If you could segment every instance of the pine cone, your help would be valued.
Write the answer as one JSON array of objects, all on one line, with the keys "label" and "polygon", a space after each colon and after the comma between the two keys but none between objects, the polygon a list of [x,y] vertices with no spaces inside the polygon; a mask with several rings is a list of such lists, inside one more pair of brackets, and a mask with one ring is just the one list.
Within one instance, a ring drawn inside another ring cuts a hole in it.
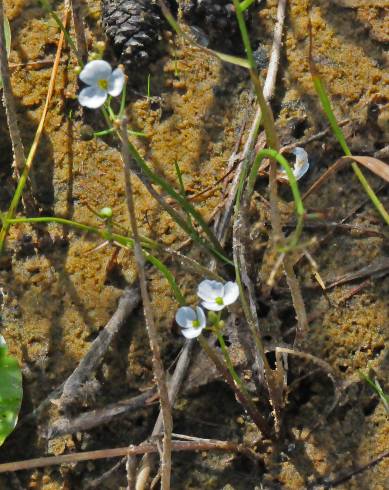
[{"label": "pine cone", "polygon": [[[134,66],[139,66],[156,57],[160,47],[159,41],[163,30],[168,27],[156,0],[102,0],[102,11],[103,23],[107,36],[113,41],[114,47],[122,63]],[[236,51],[241,49],[242,44],[237,41],[238,27],[233,6],[230,0],[184,0],[180,2],[185,21],[190,25],[195,25],[205,32],[205,35],[209,38],[210,44],[228,51]],[[168,6],[176,15],[178,7],[178,0],[165,0]]]},{"label": "pine cone", "polygon": [[153,0],[102,0],[102,13],[103,23],[107,36],[113,41],[114,47],[121,60],[124,64],[138,66],[144,64],[149,61],[158,50],[158,43],[162,30],[167,25],[159,8]]},{"label": "pine cone", "polygon": [[236,20],[234,7],[231,0],[187,0],[183,2],[183,13],[185,18],[189,24],[194,24],[202,28],[210,38],[217,39],[218,36],[220,42],[235,35],[237,32],[238,26]]}]

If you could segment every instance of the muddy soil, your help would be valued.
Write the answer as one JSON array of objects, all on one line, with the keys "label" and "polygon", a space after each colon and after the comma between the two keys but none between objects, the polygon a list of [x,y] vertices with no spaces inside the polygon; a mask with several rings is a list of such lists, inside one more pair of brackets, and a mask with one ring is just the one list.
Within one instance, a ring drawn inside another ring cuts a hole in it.
[{"label": "muddy soil", "polygon": [[[301,349],[329,363],[343,387],[337,407],[326,417],[334,399],[334,385],[316,363],[290,357],[288,378],[289,390],[280,442],[263,450],[260,463],[239,455],[214,453],[174,455],[172,487],[176,489],[290,489],[323,488],[322,484],[362,466],[388,450],[389,424],[384,405],[360,377],[359,370],[369,373],[389,393],[389,277],[383,273],[369,274],[331,288],[325,295],[315,279],[310,261],[296,253],[296,268],[310,321]],[[45,226],[12,226],[0,265],[0,285],[2,289],[1,332],[23,369],[24,393],[21,422],[69,376],[114,311],[125,287],[136,279],[132,254],[121,250],[112,270],[112,245],[97,249],[100,239],[52,224]],[[227,66],[170,35],[164,35],[165,52],[144,70],[129,75],[128,112],[132,128],[145,134],[132,140],[155,170],[178,188],[175,162],[179,165],[188,196],[214,186],[196,205],[207,220],[222,201],[223,186],[214,185],[223,176],[242,129],[245,141],[255,109],[247,75],[241,68]],[[128,229],[120,153],[110,139],[85,140],[85,133],[105,127],[94,112],[82,111],[76,100],[78,89],[74,56],[66,49],[62,56],[54,94],[29,185],[36,202],[36,214],[55,215],[102,227],[93,211],[110,205],[117,223]],[[361,7],[360,2],[317,0],[310,9],[314,35],[314,59],[330,94],[338,121],[346,119],[344,130],[353,154],[372,155],[389,144],[388,31],[389,12],[377,1]],[[348,166],[330,178],[305,201],[309,213],[318,213],[325,226],[310,220],[302,237],[326,286],[344,274],[372,265],[387,271],[388,251],[387,230]],[[42,112],[59,35],[53,20],[32,0],[9,0],[4,3],[12,30],[11,70],[19,123],[25,147],[29,148]],[[288,7],[281,64],[273,106],[283,146],[312,135],[328,127],[313,88],[308,63],[308,0],[294,0]],[[61,415],[53,402],[43,412],[19,425],[0,450],[0,462],[141,443],[150,436],[157,413],[157,404],[120,416],[96,429],[49,439],[46,431]],[[217,378],[207,360],[196,352],[186,388],[174,409],[175,432],[201,437],[250,442],[256,439],[256,431],[227,386]],[[296,319],[285,278],[280,274],[272,291],[265,285],[277,257],[269,246],[270,221],[266,178],[259,178],[252,204],[247,242],[263,337],[270,350],[279,343],[292,344]],[[72,414],[103,407],[137,394],[153,385],[150,351],[140,308],[121,330]],[[83,489],[115,464],[104,460],[0,476],[0,489]],[[171,367],[184,342],[173,322],[177,303],[164,277],[151,268],[148,277],[165,365]],[[153,200],[137,180],[134,187],[140,232],[171,247],[179,247],[187,237]],[[332,136],[326,135],[304,146],[310,156],[310,171],[299,183],[303,193],[343,154]],[[6,210],[15,187],[12,172],[12,155],[4,111],[0,111],[0,210]],[[277,2],[270,0],[256,6],[251,25],[253,39],[262,54],[270,52]],[[388,489],[389,458],[337,486],[341,489]],[[98,0],[83,3],[88,49],[93,52],[98,41],[105,41]],[[172,270],[189,303],[194,302],[198,277],[173,264]],[[99,483],[101,489],[126,488],[124,465]],[[370,182],[388,209],[389,197],[382,180],[365,171]],[[194,247],[185,251],[207,267],[210,257]],[[228,340],[238,359],[240,347],[232,332]],[[279,190],[284,204],[293,198],[285,185]],[[105,59],[118,63],[108,43]],[[151,97],[147,97],[147,76],[151,78]],[[54,4],[61,16],[63,2]]]}]

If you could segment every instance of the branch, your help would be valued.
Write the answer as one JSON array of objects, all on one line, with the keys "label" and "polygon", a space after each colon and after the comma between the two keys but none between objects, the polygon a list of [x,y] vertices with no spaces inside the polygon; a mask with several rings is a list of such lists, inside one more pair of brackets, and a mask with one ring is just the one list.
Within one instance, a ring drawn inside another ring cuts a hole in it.
[{"label": "branch", "polygon": [[161,490],[170,490],[171,462],[171,449],[172,417],[168,391],[166,382],[166,378],[163,366],[156,327],[150,298],[147,287],[144,265],[144,257],[140,242],[136,219],[134,202],[131,179],[131,158],[129,150],[127,127],[127,120],[124,116],[121,126],[122,155],[127,204],[132,232],[134,243],[134,253],[139,279],[142,299],[147,331],[152,354],[153,370],[158,389],[162,414],[164,430],[162,459],[161,464]]},{"label": "branch", "polygon": [[[36,468],[77,462],[137,455],[151,453],[156,453],[159,451],[157,443],[143,443],[137,446],[132,445],[125,447],[75,453],[65,455],[57,456],[36,458],[22,461],[0,464],[0,473],[11,472]],[[207,439],[196,439],[193,441],[173,441],[170,448],[174,451],[207,451],[214,450],[230,452],[251,453],[251,451],[245,446],[227,441],[223,441]]]},{"label": "branch", "polygon": [[25,157],[23,144],[18,126],[15,100],[13,94],[10,78],[5,38],[4,25],[4,12],[3,1],[0,0],[0,70],[3,83],[3,102],[5,107],[9,132],[11,140],[14,158],[13,164],[15,180],[19,179],[24,167],[25,161]]},{"label": "branch", "polygon": [[112,317],[98,336],[92,343],[87,353],[73,372],[66,381],[60,398],[58,404],[60,408],[68,406],[76,400],[91,372],[95,371],[101,362],[113,339],[121,326],[138,305],[140,300],[139,293],[139,286],[137,285],[129,289],[126,289],[123,295],[120,299],[117,309]]}]

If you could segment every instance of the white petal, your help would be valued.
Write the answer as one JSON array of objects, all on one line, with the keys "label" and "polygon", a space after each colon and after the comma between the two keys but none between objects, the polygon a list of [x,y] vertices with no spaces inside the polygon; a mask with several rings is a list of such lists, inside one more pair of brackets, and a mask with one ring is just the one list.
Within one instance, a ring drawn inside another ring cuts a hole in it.
[{"label": "white petal", "polygon": [[292,152],[296,157],[296,159],[293,172],[296,179],[297,180],[299,180],[307,171],[309,167],[308,155],[306,151],[302,148],[300,147],[296,147]]},{"label": "white petal", "polygon": [[106,80],[108,81],[112,73],[112,69],[108,62],[101,60],[93,60],[85,65],[79,76],[79,77],[85,84],[93,86],[97,86],[99,80]]},{"label": "white petal", "polygon": [[221,311],[225,306],[224,304],[220,305],[215,302],[209,301],[204,301],[200,304],[202,304],[202,306],[208,310],[213,311]]},{"label": "white petal", "polygon": [[223,293],[223,284],[217,281],[211,280],[205,280],[200,283],[198,287],[197,294],[200,298],[206,301],[211,301],[218,297],[222,297]]},{"label": "white petal", "polygon": [[188,307],[181,307],[177,310],[175,318],[177,323],[183,328],[188,329],[186,328],[191,328],[193,323],[196,319],[196,314],[194,310],[192,308]]},{"label": "white petal", "polygon": [[0,336],[0,347],[6,346],[6,342],[3,336],[1,334]]},{"label": "white petal", "polygon": [[298,163],[298,161],[308,162],[308,155],[306,151],[302,148],[301,147],[297,147],[293,149],[292,152],[296,157],[296,163]]},{"label": "white petal", "polygon": [[197,328],[192,327],[190,328],[186,328],[181,330],[181,333],[188,339],[192,339],[199,336],[201,334],[202,330],[203,329],[199,327]]},{"label": "white petal", "polygon": [[298,167],[293,170],[293,173],[296,179],[297,180],[301,179],[309,169],[309,163],[308,161],[303,164],[303,165]]},{"label": "white petal", "polygon": [[203,309],[197,306],[196,305],[196,310],[197,320],[199,323],[199,328],[203,329],[206,325],[206,318],[205,313]]},{"label": "white petal", "polygon": [[125,81],[125,76],[123,72],[120,68],[116,68],[112,73],[108,80],[108,93],[112,96],[117,96],[122,92]]},{"label": "white petal", "polygon": [[99,88],[90,86],[92,87],[87,87],[82,89],[78,96],[79,103],[83,106],[93,109],[100,108],[98,107],[102,106],[107,98],[107,93]]},{"label": "white petal", "polygon": [[239,288],[236,282],[227,282],[224,286],[224,293],[223,300],[225,305],[229,305],[233,303],[238,299],[239,295]]}]

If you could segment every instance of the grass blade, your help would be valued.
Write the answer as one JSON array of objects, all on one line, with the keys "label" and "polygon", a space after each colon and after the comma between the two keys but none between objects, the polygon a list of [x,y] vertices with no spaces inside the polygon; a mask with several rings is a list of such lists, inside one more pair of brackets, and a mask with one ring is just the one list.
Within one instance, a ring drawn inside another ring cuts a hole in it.
[{"label": "grass blade", "polygon": [[[343,133],[337,122],[331,106],[331,103],[317,69],[313,60],[312,51],[313,40],[312,33],[312,26],[310,21],[309,23],[309,35],[310,39],[309,52],[309,61],[311,74],[315,89],[318,95],[323,109],[329,122],[334,135],[338,141],[345,155],[352,158],[352,153],[348,146]],[[352,162],[352,167],[355,174],[374,205],[387,224],[389,224],[389,215],[383,206],[380,200],[373,190],[356,162]]]}]

